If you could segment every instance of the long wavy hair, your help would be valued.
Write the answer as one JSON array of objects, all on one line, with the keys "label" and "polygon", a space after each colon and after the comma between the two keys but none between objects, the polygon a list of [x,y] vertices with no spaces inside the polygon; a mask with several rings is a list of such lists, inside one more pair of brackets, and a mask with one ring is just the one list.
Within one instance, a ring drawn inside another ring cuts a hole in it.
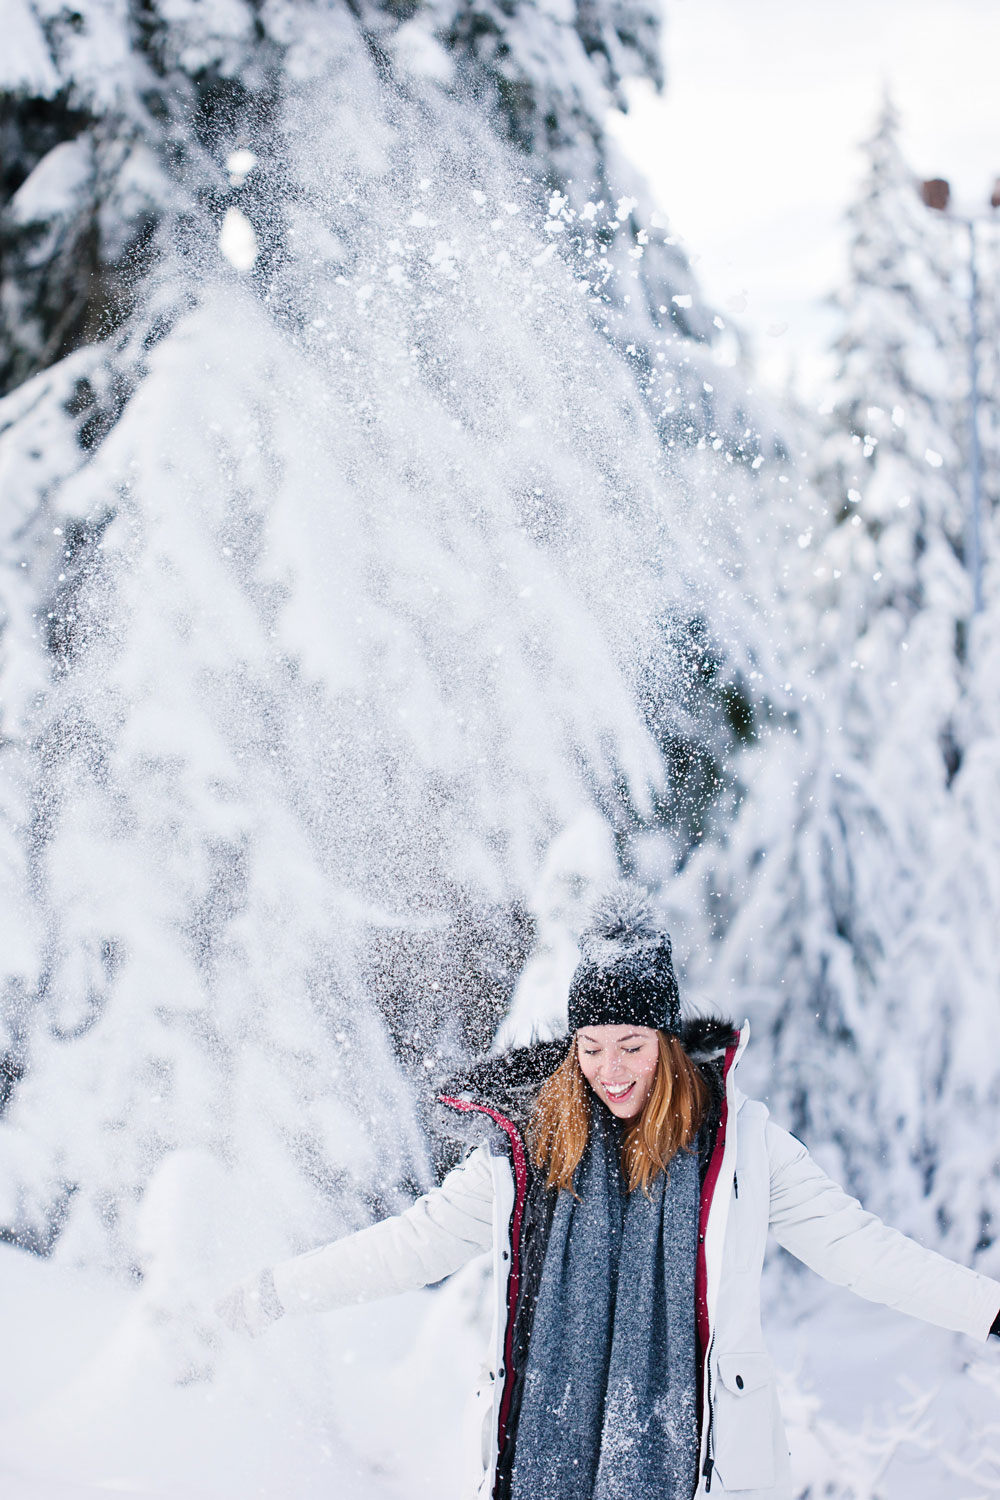
[{"label": "long wavy hair", "polygon": [[[630,1192],[640,1185],[646,1193],[658,1173],[665,1170],[679,1150],[691,1150],[709,1103],[708,1087],[678,1039],[658,1030],[658,1063],[650,1094],[640,1114],[626,1134],[622,1144],[621,1168]],[[590,1087],[580,1067],[575,1035],[565,1058],[541,1086],[528,1124],[528,1143],[536,1168],[547,1171],[547,1187],[572,1191],[575,1171],[584,1153],[589,1135]]]}]

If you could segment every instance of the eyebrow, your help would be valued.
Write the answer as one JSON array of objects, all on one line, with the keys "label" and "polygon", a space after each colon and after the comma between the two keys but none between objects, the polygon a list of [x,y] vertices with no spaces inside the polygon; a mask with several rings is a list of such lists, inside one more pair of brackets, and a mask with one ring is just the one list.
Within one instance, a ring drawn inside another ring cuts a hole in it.
[{"label": "eyebrow", "polygon": [[[640,1036],[640,1033],[629,1033],[624,1036],[617,1039],[620,1044],[636,1038]],[[598,1040],[581,1032],[581,1040],[588,1042],[596,1046],[601,1045]]]}]

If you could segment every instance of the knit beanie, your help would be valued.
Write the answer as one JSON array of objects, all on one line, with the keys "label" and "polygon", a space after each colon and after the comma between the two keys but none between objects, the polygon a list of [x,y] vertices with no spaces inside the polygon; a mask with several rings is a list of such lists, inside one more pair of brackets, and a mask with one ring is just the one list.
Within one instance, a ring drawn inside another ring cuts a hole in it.
[{"label": "knit beanie", "polygon": [[672,947],[669,935],[654,925],[646,891],[634,881],[620,881],[606,891],[594,906],[589,923],[579,939],[581,960],[572,977],[569,990],[568,1020],[571,1033],[587,1026],[631,1024],[658,1029],[677,1036],[681,1022],[679,993],[671,956]]}]

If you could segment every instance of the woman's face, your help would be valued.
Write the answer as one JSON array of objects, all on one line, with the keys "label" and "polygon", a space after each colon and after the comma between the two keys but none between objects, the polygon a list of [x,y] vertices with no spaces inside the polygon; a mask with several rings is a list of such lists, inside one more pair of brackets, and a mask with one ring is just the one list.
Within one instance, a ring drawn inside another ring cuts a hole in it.
[{"label": "woman's face", "polygon": [[623,1120],[633,1120],[640,1114],[651,1092],[659,1059],[657,1032],[652,1028],[628,1025],[582,1027],[576,1034],[577,1051],[581,1068],[590,1086],[616,1117]]}]

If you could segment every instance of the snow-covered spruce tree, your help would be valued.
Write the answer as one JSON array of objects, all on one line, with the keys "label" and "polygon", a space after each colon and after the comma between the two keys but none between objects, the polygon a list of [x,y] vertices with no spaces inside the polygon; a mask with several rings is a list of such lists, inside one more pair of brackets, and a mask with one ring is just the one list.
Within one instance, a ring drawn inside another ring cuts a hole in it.
[{"label": "snow-covered spruce tree", "polygon": [[[887,104],[868,149],[869,173],[851,217],[850,281],[840,299],[845,318],[829,435],[818,449],[817,482],[830,504],[830,523],[801,539],[810,558],[814,645],[798,677],[797,733],[777,738],[743,772],[752,790],[724,850],[708,849],[689,868],[684,901],[711,909],[711,892],[723,914],[698,983],[743,986],[770,1043],[764,1056],[773,1103],[873,1204],[966,1257],[986,1246],[997,1187],[982,1125],[995,1113],[996,1073],[982,1047],[982,1029],[995,989],[996,925],[988,913],[1000,879],[993,819],[982,814],[996,775],[995,724],[982,711],[982,669],[970,665],[971,586],[963,561],[966,504],[963,298],[954,228],[925,206],[897,144],[897,117]],[[971,630],[982,644],[971,660],[986,663],[992,614]],[[975,771],[965,764],[975,739]]]},{"label": "snow-covered spruce tree", "polygon": [[[918,181],[898,148],[898,118],[888,102],[868,148],[870,167],[863,197],[852,212],[851,281],[842,301],[846,322],[833,410],[840,429],[825,447],[819,480],[836,508],[837,525],[823,555],[821,642],[829,734],[842,736],[841,779],[864,785],[871,814],[845,836],[846,866],[858,895],[847,923],[860,981],[851,1033],[878,1102],[872,1171],[899,1185],[900,1209],[920,1222],[919,1210],[903,1207],[923,1191],[925,1232],[945,1237],[962,1256],[985,1247],[997,1206],[992,1161],[973,1144],[990,1112],[997,1081],[977,1039],[994,985],[996,946],[988,902],[997,885],[996,842],[988,823],[970,819],[961,771],[974,734],[970,723],[972,586],[968,567],[968,336],[964,232],[921,200]],[[892,1038],[895,1083],[890,1091],[879,1083],[880,1057]],[[966,1164],[960,1193],[949,1163]]]},{"label": "snow-covered spruce tree", "polygon": [[[74,138],[37,142],[26,85],[13,116],[23,170],[49,144],[8,205],[7,309],[18,330],[3,413],[2,458],[10,499],[3,702],[14,885],[29,914],[5,900],[10,1006],[3,1221],[7,1238],[69,1256],[132,1258],[136,1208],[151,1172],[180,1148],[205,1147],[243,1171],[258,1215],[284,1243],[305,1243],[387,1203],[425,1168],[397,1058],[416,1063],[489,1036],[527,942],[518,911],[547,841],[588,806],[650,818],[663,773],[651,736],[700,735],[711,649],[689,644],[694,617],[743,641],[737,489],[717,496],[729,537],[672,477],[630,371],[591,329],[592,305],[529,224],[532,197],[489,126],[413,69],[393,88],[370,26],[339,7],[323,13],[271,10],[264,38],[241,10],[147,13],[96,47],[97,11],[37,31],[54,125]],[[80,235],[95,256],[78,292],[97,300],[58,333],[54,317],[75,295]],[[687,694],[674,712],[672,659],[683,662]]]},{"label": "snow-covered spruce tree", "polygon": [[[966,312],[958,284],[960,230],[921,201],[916,176],[900,154],[895,109],[886,101],[876,132],[867,145],[869,169],[861,200],[851,209],[850,283],[838,300],[846,323],[837,345],[840,367],[832,397],[834,431],[820,451],[817,480],[831,497],[838,528],[824,559],[838,575],[826,631],[831,651],[838,652],[845,628],[860,642],[854,697],[870,697],[857,716],[858,750],[867,755],[889,696],[904,635],[919,614],[921,637],[905,646],[917,652],[925,677],[930,654],[937,693],[937,737],[948,761],[948,693],[940,691],[962,661],[970,601],[964,558],[967,516],[965,423],[967,410]],[[925,724],[919,738],[932,743],[936,734]]]},{"label": "snow-covered spruce tree", "polygon": [[[730,426],[713,424],[713,382],[701,379],[699,346],[688,340],[689,272],[663,232],[652,236],[629,217],[602,228],[594,221],[611,214],[610,151],[599,121],[630,69],[656,72],[654,20],[615,9],[556,23],[525,8],[524,15],[476,20],[423,9],[400,27],[398,14],[373,8],[350,23],[382,70],[395,68],[413,92],[489,95],[486,36],[495,38],[491,56],[517,86],[495,85],[502,99],[521,101],[513,114],[493,105],[492,123],[529,153],[525,165],[552,186],[567,177],[569,144],[576,141],[576,187],[597,182],[591,215],[552,197],[544,234],[555,244],[569,243],[574,218],[595,232],[576,234],[578,256],[597,265],[587,307],[633,369],[676,463],[677,483],[701,542],[723,575],[682,613],[665,610],[642,699],[655,734],[676,774],[664,812],[677,826],[681,844],[696,834],[728,753],[750,719],[748,678],[769,652],[760,606],[770,592],[759,548],[742,545],[740,521],[761,499],[748,465],[758,446],[756,427],[742,409],[732,409]],[[284,170],[282,136],[274,131],[275,101],[301,54],[296,7],[274,9],[264,30],[239,6],[227,9],[129,15],[27,11],[4,61],[11,146],[4,158],[13,195],[0,224],[5,272],[0,292],[13,383],[97,333],[109,334],[130,312],[143,271],[163,253],[163,215],[181,231],[202,212],[240,227],[238,213],[267,220],[254,273],[263,278],[285,252],[275,204]],[[93,378],[83,359],[70,398],[83,448],[98,446],[129,400],[134,371],[118,361]],[[164,336],[186,295],[162,283],[154,314],[146,313],[148,342]],[[226,170],[231,151],[251,140],[259,151],[254,171]],[[660,690],[677,664],[689,685],[683,697]],[[639,344],[628,344],[619,317],[644,318]],[[625,270],[645,288],[641,297],[625,290]],[[756,592],[757,611],[746,612],[741,595]],[[551,27],[540,50],[534,26]],[[714,390],[737,383],[721,371]]]}]

